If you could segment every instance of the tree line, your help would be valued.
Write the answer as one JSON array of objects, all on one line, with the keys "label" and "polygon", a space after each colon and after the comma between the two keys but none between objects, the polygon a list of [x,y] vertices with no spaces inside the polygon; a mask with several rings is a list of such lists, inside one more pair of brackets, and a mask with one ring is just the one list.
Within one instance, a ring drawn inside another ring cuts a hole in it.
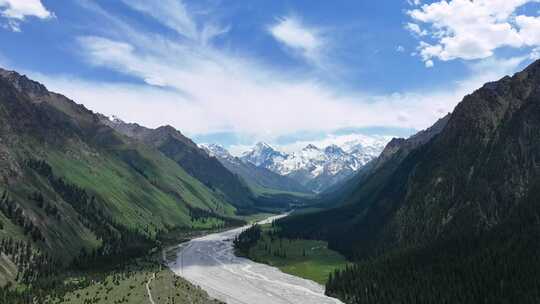
[{"label": "tree line", "polygon": [[[46,244],[46,236],[34,222],[24,206],[10,196],[9,190],[4,190],[0,196],[0,210],[12,223],[21,227],[25,234],[34,242],[17,241],[9,238],[0,241],[0,252],[5,254],[18,265],[17,282],[25,284],[25,288],[13,288],[12,284],[0,289],[0,303],[5,304],[38,303],[50,294],[61,292],[65,289],[61,276],[57,276],[60,270],[86,271],[87,270],[108,269],[113,265],[121,264],[133,258],[144,256],[152,249],[160,246],[159,238],[165,231],[157,229],[152,233],[148,227],[142,228],[131,228],[115,221],[108,212],[100,198],[83,188],[62,178],[55,175],[51,166],[45,160],[29,159],[24,162],[25,167],[46,180],[58,198],[58,202],[39,191],[32,192],[27,196],[28,202],[32,202],[50,218],[61,221],[64,215],[59,204],[60,199],[71,206],[74,210],[80,222],[101,240],[100,247],[93,249],[81,248],[79,255],[67,265],[54,260],[39,250],[40,243]],[[217,218],[223,220],[225,226],[237,226],[245,223],[240,220],[217,215],[212,212],[197,208],[190,208],[190,218],[201,220],[211,218]],[[0,222],[0,229],[4,229],[4,223]]]},{"label": "tree line", "polygon": [[[73,261],[72,266],[79,268],[87,268],[110,264],[113,260],[117,260],[121,254],[123,258],[128,258],[134,256],[139,256],[155,245],[155,239],[151,238],[148,234],[138,229],[129,228],[114,221],[106,211],[99,199],[94,195],[89,194],[85,189],[67,181],[61,177],[56,177],[53,172],[52,168],[46,161],[30,159],[26,161],[26,165],[40,175],[48,180],[55,192],[59,194],[62,199],[73,207],[78,214],[79,220],[98,237],[103,241],[99,248],[90,251],[82,248],[78,257]],[[42,199],[42,194],[34,194],[34,197],[39,203]]]},{"label": "tree line", "polygon": [[[327,295],[338,298],[347,303],[355,304],[374,303],[410,304],[435,303],[458,303],[462,304],[491,303],[540,303],[540,180],[523,199],[506,215],[504,219],[490,230],[479,233],[469,233],[465,231],[441,238],[427,245],[419,245],[366,255],[365,243],[351,242],[350,234],[366,232],[349,230],[347,233],[318,235],[331,238],[333,244],[356,263],[331,274],[326,287]],[[301,226],[304,221],[276,221],[281,236],[288,236],[314,238],[318,237],[314,232]],[[326,221],[336,221],[334,217]]]},{"label": "tree line", "polygon": [[[0,211],[9,219],[14,223],[22,228],[25,235],[30,236],[34,242],[40,241],[44,241],[44,237],[40,229],[35,225],[30,217],[19,204],[9,197],[7,190],[4,190],[0,198]],[[3,229],[3,224],[1,226]]]},{"label": "tree line", "polygon": [[228,217],[217,214],[211,211],[187,205],[189,210],[190,217],[192,221],[203,221],[211,219],[216,219],[224,221],[224,227],[219,228],[242,226],[246,223],[242,220]]},{"label": "tree line", "polygon": [[233,241],[234,248],[238,254],[244,256],[248,256],[250,248],[254,246],[261,238],[262,230],[260,226],[255,224],[250,227],[242,232],[238,235],[237,235]]},{"label": "tree line", "polygon": [[437,303],[484,304],[493,303],[540,303],[540,276],[539,239],[537,235],[519,236],[513,239],[501,239],[497,237],[490,237],[486,239],[470,238],[447,241],[426,248],[410,250],[402,250],[371,259],[366,259],[330,275],[326,288],[327,295],[341,299],[346,303],[401,303],[406,304]]}]

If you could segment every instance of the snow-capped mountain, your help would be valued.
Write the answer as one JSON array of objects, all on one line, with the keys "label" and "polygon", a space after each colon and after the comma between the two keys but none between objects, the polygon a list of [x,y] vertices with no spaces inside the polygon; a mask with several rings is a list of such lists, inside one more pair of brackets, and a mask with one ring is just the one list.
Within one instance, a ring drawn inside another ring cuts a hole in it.
[{"label": "snow-capped mountain", "polygon": [[218,159],[222,159],[227,160],[233,162],[239,160],[229,153],[229,151],[223,147],[219,145],[215,144],[201,144],[200,147],[206,151],[209,155],[214,157]]},{"label": "snow-capped mountain", "polygon": [[331,144],[323,148],[319,148],[313,144],[309,144],[300,150],[290,153],[286,153],[278,150],[265,143],[259,143],[251,150],[246,152],[240,157],[243,161],[259,167],[263,167],[283,176],[288,176],[316,192],[321,192],[350,176],[370,161],[378,156],[384,148],[390,137],[375,137],[355,136],[341,141],[339,145]]},{"label": "snow-capped mountain", "polygon": [[335,174],[339,171],[346,169],[354,170],[358,169],[359,164],[357,160],[351,155],[342,150],[341,148],[335,145],[329,146],[325,149],[321,149],[311,144],[297,152],[289,154],[284,160],[274,165],[278,172],[283,175],[288,175],[298,171],[306,171],[314,178],[320,175],[326,170],[330,170],[331,174]]},{"label": "snow-capped mountain", "polygon": [[[221,146],[216,144],[201,144],[200,147],[206,151],[211,156],[216,158],[228,169],[232,172],[240,176],[250,185],[258,189],[268,189],[288,192],[309,193],[313,193],[310,189],[289,177],[275,173],[263,166],[257,166],[250,162],[241,160],[241,159],[230,154],[228,150]],[[270,147],[260,146],[258,149],[260,158],[253,157],[254,161],[261,159],[260,163],[269,163],[269,159],[272,159],[271,153],[273,152],[268,149]]]},{"label": "snow-capped mountain", "polygon": [[280,152],[276,150],[269,145],[265,143],[260,142],[255,145],[254,148],[249,151],[244,153],[241,158],[243,161],[251,163],[259,167],[264,167],[279,174],[284,175],[279,172],[278,168],[273,166],[283,162],[288,156],[286,153]]},{"label": "snow-capped mountain", "polygon": [[392,138],[391,136],[366,136],[358,134],[354,134],[356,135],[345,136],[341,143],[337,144],[345,151],[350,154],[351,154],[361,161],[362,166],[380,154],[387,144]]}]

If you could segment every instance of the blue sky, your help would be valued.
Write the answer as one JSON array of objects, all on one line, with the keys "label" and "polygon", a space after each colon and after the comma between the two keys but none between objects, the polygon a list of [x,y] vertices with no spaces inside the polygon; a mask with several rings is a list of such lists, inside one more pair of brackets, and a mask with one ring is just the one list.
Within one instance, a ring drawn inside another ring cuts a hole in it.
[{"label": "blue sky", "polygon": [[540,4],[532,0],[463,0],[429,1],[410,0],[376,1],[345,0],[339,1],[173,0],[152,1],[138,0],[76,0],[72,1],[26,0],[0,0],[0,66],[25,73],[95,111],[152,127],[170,124],[200,142],[216,142],[229,147],[249,145],[259,140],[282,145],[353,133],[404,136],[426,127],[451,110],[463,96],[487,82],[517,71],[537,58],[540,51]]}]

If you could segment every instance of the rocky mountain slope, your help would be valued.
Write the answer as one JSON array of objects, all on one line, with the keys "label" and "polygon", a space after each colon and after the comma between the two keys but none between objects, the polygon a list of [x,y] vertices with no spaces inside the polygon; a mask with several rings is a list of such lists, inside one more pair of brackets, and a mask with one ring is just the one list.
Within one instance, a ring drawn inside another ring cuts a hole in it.
[{"label": "rocky mountain slope", "polygon": [[381,139],[370,146],[364,145],[358,142],[349,142],[344,145],[345,149],[336,145],[331,145],[321,149],[311,144],[296,152],[290,153],[281,152],[264,143],[259,143],[251,150],[244,153],[240,158],[246,163],[250,163],[256,166],[264,168],[281,175],[289,177],[293,179],[315,192],[321,192],[345,180],[371,160],[378,156],[384,147],[386,140]]},{"label": "rocky mountain slope", "polygon": [[[234,217],[236,209],[220,191],[207,185],[191,175],[180,165],[153,147],[121,134],[102,122],[102,117],[61,95],[49,91],[42,85],[15,72],[0,70],[0,241],[2,252],[10,252],[16,248],[22,248],[17,242],[27,244],[36,255],[49,257],[26,261],[16,254],[9,255],[30,281],[42,267],[88,262],[111,258],[121,253],[124,258],[141,251],[154,244],[158,234],[174,229],[205,229],[211,226],[239,223]],[[0,265],[6,261],[5,255]]]},{"label": "rocky mountain slope", "polygon": [[[431,129],[407,140],[394,140],[366,174],[341,207],[284,220],[280,223],[283,233],[291,237],[310,237],[328,239],[332,247],[359,261],[358,267],[347,271],[331,282],[328,292],[354,303],[389,302],[414,297],[416,287],[425,291],[425,300],[432,297],[440,302],[512,302],[533,303],[539,299],[531,291],[537,283],[527,273],[540,270],[540,261],[524,257],[540,254],[537,243],[540,233],[537,219],[540,215],[540,164],[540,60],[516,75],[487,84],[472,94],[465,97],[450,116],[442,120]],[[365,288],[375,285],[380,287],[366,298]],[[400,276],[400,282],[387,280],[390,274]],[[463,274],[458,278],[451,276],[457,273]],[[365,278],[364,282],[353,278]],[[414,278],[429,278],[419,281]],[[365,257],[376,257],[368,261]]]},{"label": "rocky mountain slope", "polygon": [[308,194],[312,192],[309,189],[291,178],[277,174],[261,166],[257,166],[249,162],[243,162],[240,158],[232,156],[224,147],[214,144],[201,145],[208,153],[210,155],[216,158],[228,169],[243,178],[254,190],[254,191],[262,194],[267,193],[288,193]]}]

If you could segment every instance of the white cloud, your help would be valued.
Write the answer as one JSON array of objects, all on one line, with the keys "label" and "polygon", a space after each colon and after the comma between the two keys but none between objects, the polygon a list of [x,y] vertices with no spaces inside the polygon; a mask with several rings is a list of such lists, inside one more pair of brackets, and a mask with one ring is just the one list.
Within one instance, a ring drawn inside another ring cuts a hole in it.
[{"label": "white cloud", "polygon": [[160,0],[159,5],[155,5],[152,1],[142,0],[121,0],[127,5],[136,10],[146,14],[158,20],[168,27],[174,30],[178,33],[186,37],[193,39],[197,39],[198,33],[196,23],[188,13],[184,3],[179,0]]},{"label": "white cloud", "polygon": [[412,33],[418,36],[424,36],[428,35],[428,32],[425,30],[421,29],[419,25],[415,23],[410,23],[410,22],[406,24],[405,28]]},{"label": "white cloud", "polygon": [[159,6],[151,1],[143,0],[121,0],[127,5],[133,9],[145,14],[155,19],[164,25],[175,31],[182,36],[195,42],[202,44],[206,44],[214,38],[228,32],[229,26],[221,26],[207,21],[199,28],[195,19],[189,12],[185,4],[182,0],[163,0],[159,1]]},{"label": "white cloud", "polygon": [[20,22],[24,21],[28,17],[36,17],[42,19],[46,19],[53,18],[55,14],[53,14],[44,7],[40,0],[0,0],[0,15],[8,20],[7,27],[14,31],[19,32],[20,30]]},{"label": "white cloud", "polygon": [[[305,79],[292,81],[275,75],[268,75],[249,63],[240,60],[238,66],[228,62],[222,62],[229,67],[222,69],[210,66],[205,62],[195,65],[190,71],[183,71],[169,59],[158,58],[152,59],[139,57],[132,53],[133,49],[121,44],[108,43],[109,47],[118,48],[103,50],[102,54],[92,53],[96,61],[118,70],[125,69],[126,73],[145,79],[151,79],[159,75],[160,79],[146,82],[165,84],[166,88],[144,85],[113,84],[79,81],[71,77],[57,78],[49,77],[40,79],[52,89],[61,92],[94,110],[109,115],[116,115],[128,121],[134,121],[153,127],[169,123],[190,135],[220,132],[235,132],[270,142],[279,136],[309,130],[330,132],[336,129],[348,127],[384,126],[422,129],[430,125],[438,118],[451,111],[464,95],[471,92],[485,82],[494,80],[514,70],[520,61],[489,61],[481,69],[475,66],[478,76],[449,86],[447,90],[431,92],[415,92],[378,96],[364,95],[360,93],[340,96],[330,89]],[[85,43],[98,43],[103,46],[103,42],[90,40]]]},{"label": "white cloud", "polygon": [[305,26],[297,17],[289,16],[287,17],[281,18],[274,24],[268,28],[269,33],[278,41],[284,44],[289,48],[311,61],[318,61],[321,54],[321,48],[325,45],[324,40],[318,30]]},{"label": "white cloud", "polygon": [[[429,4],[425,4],[418,8],[408,11],[409,16],[415,21],[407,24],[406,28],[418,36],[430,36],[430,41],[426,42],[425,38],[419,45],[419,54],[425,62],[435,59],[446,61],[457,59],[471,60],[487,58],[494,55],[495,50],[504,47],[516,48],[529,47],[535,47],[540,45],[540,23],[537,17],[521,15],[516,15],[517,9],[528,3],[540,1],[537,0],[452,0],[448,1],[440,1]],[[418,22],[429,26],[429,30],[422,30]]]},{"label": "white cloud", "polygon": [[532,60],[536,60],[540,59],[540,47],[534,49],[533,50],[530,55],[530,59]]},{"label": "white cloud", "polygon": [[[112,70],[145,81],[138,84],[89,82],[71,76],[57,77],[29,74],[39,79],[52,89],[62,93],[96,111],[109,115],[116,115],[125,120],[138,122],[151,127],[167,124],[172,125],[189,135],[205,134],[219,132],[233,132],[250,138],[255,137],[269,142],[280,136],[303,131],[319,131],[330,132],[339,128],[376,126],[397,127],[421,129],[429,126],[437,119],[453,109],[463,96],[482,84],[514,71],[519,62],[493,61],[480,72],[475,71],[474,76],[459,83],[449,84],[447,89],[427,92],[419,91],[376,96],[359,92],[338,92],[316,80],[297,74],[291,75],[287,72],[261,63],[238,52],[233,53],[191,40],[171,40],[154,32],[136,31],[112,16],[104,16],[115,21],[105,25],[115,36],[87,36],[79,38],[80,52],[90,65]],[[197,26],[200,35],[205,24]]]},{"label": "white cloud", "polygon": [[405,48],[401,45],[398,45],[396,49],[396,51],[401,53],[404,52],[405,52]]},{"label": "white cloud", "polygon": [[533,17],[520,15],[515,18],[516,23],[520,29],[519,32],[520,36],[523,38],[523,42],[527,45],[534,46],[540,46],[540,17]]},{"label": "white cloud", "polygon": [[211,120],[205,108],[200,104],[190,102],[176,92],[162,88],[149,86],[123,83],[111,83],[87,81],[68,76],[51,76],[28,72],[32,78],[44,83],[52,91],[60,92],[95,111],[110,116],[115,115],[126,121],[139,123],[146,126],[155,127],[168,124],[176,126],[181,130],[193,134],[204,133],[210,130],[220,130],[222,126],[220,120]]}]

